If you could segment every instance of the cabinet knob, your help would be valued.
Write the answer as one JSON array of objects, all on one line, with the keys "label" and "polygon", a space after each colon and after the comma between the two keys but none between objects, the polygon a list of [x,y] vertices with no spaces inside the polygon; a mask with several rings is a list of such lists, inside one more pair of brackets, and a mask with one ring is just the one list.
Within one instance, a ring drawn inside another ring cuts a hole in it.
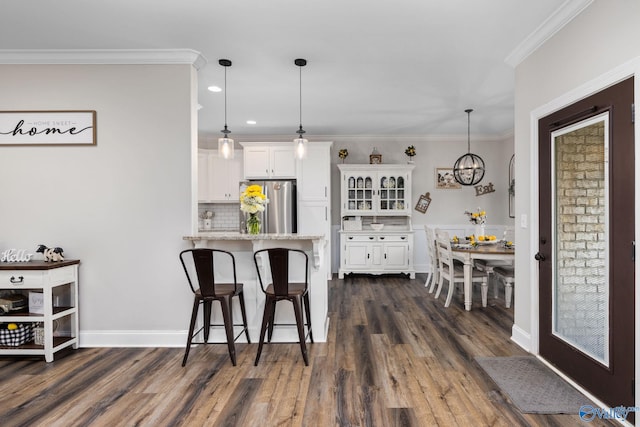
[{"label": "cabinet knob", "polygon": [[404,240],[406,239],[406,236],[401,236],[401,239]]},{"label": "cabinet knob", "polygon": [[372,240],[375,238],[370,236],[369,239]]},{"label": "cabinet knob", "polygon": [[380,240],[384,240],[385,238],[386,237],[382,236],[381,235]]},{"label": "cabinet knob", "polygon": [[24,277],[22,276],[18,276],[18,279],[16,280],[15,276],[11,276],[10,281],[10,283],[15,284],[20,284],[24,283]]},{"label": "cabinet knob", "polygon": [[349,240],[353,240],[353,236],[349,236],[348,238]]}]

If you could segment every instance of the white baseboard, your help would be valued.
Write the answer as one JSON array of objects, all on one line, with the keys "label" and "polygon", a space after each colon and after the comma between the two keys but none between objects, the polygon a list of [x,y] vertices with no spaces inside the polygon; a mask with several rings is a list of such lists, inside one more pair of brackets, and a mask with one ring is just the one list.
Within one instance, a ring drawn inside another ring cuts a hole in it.
[{"label": "white baseboard", "polygon": [[514,324],[512,328],[512,333],[511,340],[524,349],[525,351],[530,352],[531,346],[531,335],[520,328]]},{"label": "white baseboard", "polygon": [[[187,339],[187,330],[178,331],[110,330],[104,331],[80,331],[79,347],[87,348],[92,347],[184,347]],[[298,342],[298,336],[296,326],[276,326],[273,333],[272,342]],[[209,342],[215,342],[226,343],[226,337],[223,329],[215,328],[210,331]],[[318,343],[326,341],[329,323],[328,317],[324,328],[314,335],[314,341]],[[258,342],[260,329],[249,328],[250,339],[254,343]],[[235,342],[246,343],[246,339],[243,333]],[[235,330],[237,335],[240,330]]]}]

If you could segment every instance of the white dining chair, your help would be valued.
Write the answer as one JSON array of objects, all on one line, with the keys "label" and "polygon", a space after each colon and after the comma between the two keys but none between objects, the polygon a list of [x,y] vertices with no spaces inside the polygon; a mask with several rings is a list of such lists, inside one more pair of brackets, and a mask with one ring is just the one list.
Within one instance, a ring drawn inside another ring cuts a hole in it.
[{"label": "white dining chair", "polygon": [[[494,269],[497,267],[513,268],[513,263],[509,261],[494,260],[474,260],[474,267],[479,270],[485,272],[489,284],[491,283],[493,277],[494,289],[494,298],[498,298],[499,294],[499,288],[498,290],[499,280],[494,275]],[[504,229],[502,241],[509,241],[513,243],[515,239],[514,234],[514,227],[508,226]]]},{"label": "white dining chair", "polygon": [[511,307],[513,287],[515,282],[514,275],[514,268],[509,266],[501,266],[497,267],[494,267],[494,273],[496,277],[496,281],[500,281],[504,283],[505,289],[505,308],[510,308]]},{"label": "white dining chair", "polygon": [[433,293],[439,280],[439,267],[436,247],[435,240],[435,230],[427,225],[424,226],[425,230],[427,243],[427,253],[430,259],[430,270],[427,275],[427,278],[425,282],[425,287],[430,286],[428,290],[429,293]]},{"label": "white dining chair", "polygon": [[[438,287],[434,298],[438,299],[443,287],[444,280],[447,280],[449,285],[447,297],[445,303],[445,307],[449,307],[453,295],[453,291],[456,283],[464,283],[464,271],[463,267],[455,263],[453,258],[450,239],[448,233],[440,230],[436,230],[436,246],[438,255],[439,269],[439,278]],[[488,292],[487,275],[473,268],[472,271],[472,283],[481,283],[482,306],[487,307],[487,296]]]}]

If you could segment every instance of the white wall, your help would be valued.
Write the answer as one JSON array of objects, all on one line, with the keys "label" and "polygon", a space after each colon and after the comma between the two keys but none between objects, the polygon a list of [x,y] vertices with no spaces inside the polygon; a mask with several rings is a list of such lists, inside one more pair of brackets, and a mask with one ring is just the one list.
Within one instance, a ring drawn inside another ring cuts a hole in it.
[{"label": "white wall", "polygon": [[[528,215],[530,228],[516,228],[516,238],[518,242],[518,250],[516,256],[516,277],[514,338],[524,347],[537,351],[537,263],[532,259],[537,250],[537,185],[535,181],[537,171],[536,152],[530,148],[538,145],[533,139],[532,115],[535,111],[548,110],[547,106],[558,104],[556,110],[563,106],[556,101],[562,97],[570,103],[586,95],[593,80],[607,81],[606,74],[640,55],[640,27],[637,22],[640,15],[640,2],[625,0],[596,1],[516,68],[515,114],[516,192],[516,224],[520,225],[520,215]],[[593,87],[593,92],[600,91],[601,87]]]},{"label": "white wall", "polygon": [[[196,73],[191,65],[0,65],[0,110],[47,110],[88,109],[97,111],[97,146],[21,147],[0,146],[0,251],[9,248],[24,248],[34,252],[38,244],[63,247],[66,257],[80,259],[80,313],[81,345],[107,343],[114,338],[124,345],[122,332],[130,333],[142,345],[151,331],[185,330],[190,310],[191,294],[185,285],[177,253],[186,246],[181,237],[191,233],[191,183],[192,87]],[[109,335],[112,330],[121,331],[117,336]]]}]

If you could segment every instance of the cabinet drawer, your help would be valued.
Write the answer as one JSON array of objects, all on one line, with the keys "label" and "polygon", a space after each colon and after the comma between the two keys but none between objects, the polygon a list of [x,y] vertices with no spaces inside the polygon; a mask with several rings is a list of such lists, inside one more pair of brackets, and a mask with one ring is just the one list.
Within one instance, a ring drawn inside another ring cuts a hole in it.
[{"label": "cabinet drawer", "polygon": [[407,242],[409,239],[407,235],[387,235],[385,236],[380,236],[379,239],[384,242]]},{"label": "cabinet drawer", "polygon": [[375,236],[359,235],[350,235],[346,236],[346,242],[368,242],[377,241],[377,237]]},{"label": "cabinet drawer", "polygon": [[49,277],[49,283],[53,286],[64,284],[76,281],[75,272],[75,266],[68,266],[66,267],[56,268],[48,271]]},{"label": "cabinet drawer", "polygon": [[75,272],[75,266],[64,266],[66,267],[55,268],[44,270],[14,270],[0,271],[0,289],[23,289],[43,287],[48,285],[55,286],[76,281]]},{"label": "cabinet drawer", "polygon": [[0,271],[0,287],[4,289],[16,289],[40,287],[45,283],[44,277],[47,272],[41,271],[17,270],[13,271]]}]

